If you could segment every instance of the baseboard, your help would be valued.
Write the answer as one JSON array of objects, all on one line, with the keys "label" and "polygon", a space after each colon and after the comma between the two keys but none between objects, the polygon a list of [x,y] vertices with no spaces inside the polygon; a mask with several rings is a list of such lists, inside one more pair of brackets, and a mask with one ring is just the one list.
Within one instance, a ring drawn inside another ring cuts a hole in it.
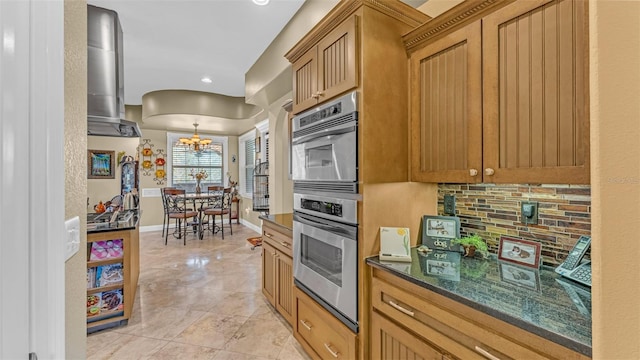
[{"label": "baseboard", "polygon": [[248,221],[246,221],[243,219],[241,219],[240,222],[243,225],[260,234],[262,233],[262,228]]}]

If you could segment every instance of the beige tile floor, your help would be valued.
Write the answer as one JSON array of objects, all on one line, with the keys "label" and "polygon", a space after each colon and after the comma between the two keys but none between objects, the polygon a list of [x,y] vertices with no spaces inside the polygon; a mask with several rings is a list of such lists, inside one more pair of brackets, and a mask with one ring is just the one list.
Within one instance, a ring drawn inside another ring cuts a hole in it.
[{"label": "beige tile floor", "polygon": [[249,360],[276,359],[288,360],[309,359],[292,335],[290,326],[267,302],[261,292],[261,248],[252,249],[245,239],[259,235],[245,226],[234,224],[233,235],[226,228],[224,241],[220,236],[207,233],[203,240],[196,240],[193,235],[188,235],[186,247],[181,240],[170,237],[166,247],[160,231],[140,233],[140,277],[132,315],[127,325],[105,330],[88,335],[87,342],[87,359],[226,359]]}]

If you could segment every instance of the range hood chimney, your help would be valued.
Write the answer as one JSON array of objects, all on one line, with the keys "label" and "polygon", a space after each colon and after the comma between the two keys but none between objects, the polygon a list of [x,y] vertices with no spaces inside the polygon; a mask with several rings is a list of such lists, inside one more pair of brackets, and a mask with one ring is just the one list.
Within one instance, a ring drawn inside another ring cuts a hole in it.
[{"label": "range hood chimney", "polygon": [[87,19],[88,57],[88,96],[87,100],[88,118],[88,135],[124,137],[140,137],[141,133],[137,123],[133,121],[124,120],[124,85],[123,62],[123,38],[122,29],[116,12],[91,5],[88,5]]}]

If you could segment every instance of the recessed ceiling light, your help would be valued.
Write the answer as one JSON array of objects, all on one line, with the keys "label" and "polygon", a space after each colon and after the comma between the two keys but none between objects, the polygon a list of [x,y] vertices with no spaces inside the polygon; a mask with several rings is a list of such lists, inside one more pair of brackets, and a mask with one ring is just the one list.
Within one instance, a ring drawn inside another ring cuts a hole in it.
[{"label": "recessed ceiling light", "polygon": [[204,77],[200,80],[204,83],[205,83],[209,84],[212,83],[212,79],[208,77]]},{"label": "recessed ceiling light", "polygon": [[268,4],[270,0],[251,0],[257,5],[263,6]]}]

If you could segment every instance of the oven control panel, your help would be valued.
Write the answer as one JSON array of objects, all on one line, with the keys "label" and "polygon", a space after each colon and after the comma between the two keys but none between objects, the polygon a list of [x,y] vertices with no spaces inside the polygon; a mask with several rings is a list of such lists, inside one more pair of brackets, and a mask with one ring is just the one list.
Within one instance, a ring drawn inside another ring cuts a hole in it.
[{"label": "oven control panel", "polygon": [[358,225],[357,210],[357,200],[345,198],[337,196],[329,196],[304,193],[294,193],[294,198],[293,209],[299,212],[343,223],[354,225]]},{"label": "oven control panel", "polygon": [[321,213],[335,216],[342,217],[342,205],[340,204],[325,201],[308,199],[304,197],[301,201],[301,208],[304,209],[310,210]]}]

